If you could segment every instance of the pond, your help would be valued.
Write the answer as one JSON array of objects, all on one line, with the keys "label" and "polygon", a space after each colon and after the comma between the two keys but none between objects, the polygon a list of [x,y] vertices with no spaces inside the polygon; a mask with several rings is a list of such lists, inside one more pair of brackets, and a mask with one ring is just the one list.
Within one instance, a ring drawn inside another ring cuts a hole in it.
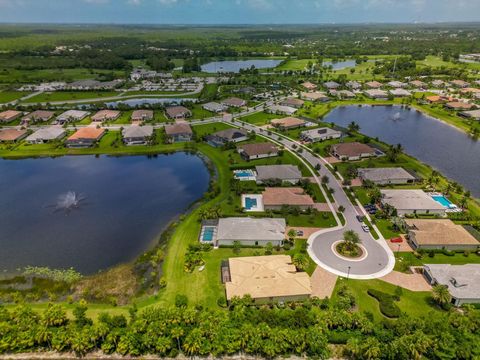
[{"label": "pond", "polygon": [[327,122],[332,122],[340,126],[346,127],[350,122],[355,121],[360,125],[360,132],[372,137],[377,137],[382,141],[394,145],[400,143],[408,154],[433,167],[449,178],[463,185],[466,189],[470,190],[475,197],[480,198],[480,143],[454,127],[426,115],[414,109],[397,106],[343,106],[335,109],[323,119]]},{"label": "pond", "polygon": [[217,61],[208,63],[201,66],[201,71],[209,73],[216,73],[229,72],[238,73],[242,69],[248,69],[253,66],[258,69],[274,68],[280,64],[283,60],[265,59],[252,59],[250,60],[243,60],[221,61]]},{"label": "pond", "polygon": [[335,62],[329,61],[325,61],[323,62],[323,66],[327,66],[327,67],[331,65],[333,70],[343,70],[341,69],[356,67],[356,61],[354,60],[346,60],[344,61]]},{"label": "pond", "polygon": [[208,189],[209,173],[203,161],[197,156],[181,153],[168,155],[110,157],[106,156],[68,156],[57,158],[47,158],[12,160],[0,159],[0,272],[11,272],[28,265],[61,268],[73,267],[82,273],[89,274],[133,259],[147,249],[171,220],[182,213]]}]

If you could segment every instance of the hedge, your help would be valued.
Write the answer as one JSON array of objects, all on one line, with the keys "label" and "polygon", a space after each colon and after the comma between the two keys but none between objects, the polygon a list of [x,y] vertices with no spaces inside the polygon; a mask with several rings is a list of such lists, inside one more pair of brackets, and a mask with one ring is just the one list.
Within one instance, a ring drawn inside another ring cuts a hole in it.
[{"label": "hedge", "polygon": [[401,310],[397,305],[393,296],[384,292],[373,289],[368,289],[367,292],[370,296],[374,297],[379,303],[380,310],[383,315],[389,318],[398,318],[401,314]]}]

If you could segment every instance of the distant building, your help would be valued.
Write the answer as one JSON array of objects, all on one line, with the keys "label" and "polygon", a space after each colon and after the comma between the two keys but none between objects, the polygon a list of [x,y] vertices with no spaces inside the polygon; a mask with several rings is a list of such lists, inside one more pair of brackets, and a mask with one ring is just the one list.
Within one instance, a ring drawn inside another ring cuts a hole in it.
[{"label": "distant building", "polygon": [[286,106],[282,105],[271,105],[266,111],[266,112],[274,114],[278,114],[291,115],[295,114],[297,112],[297,108],[293,107]]},{"label": "distant building", "polygon": [[328,81],[323,84],[325,88],[329,89],[327,90],[337,89],[341,86],[340,84],[334,81]]},{"label": "distant building", "polygon": [[304,105],[304,101],[300,99],[290,97],[280,102],[280,105],[290,107],[297,108],[297,109],[302,107]]},{"label": "distant building", "polygon": [[407,171],[400,167],[393,167],[391,168],[362,168],[358,169],[358,174],[359,178],[363,180],[367,180],[379,185],[402,184],[412,183],[416,181],[416,177],[412,175]]},{"label": "distant building", "polygon": [[9,128],[7,129],[0,129],[0,142],[16,142],[21,140],[27,136],[28,134],[27,130]]},{"label": "distant building", "polygon": [[326,127],[319,128],[303,131],[301,132],[300,137],[303,141],[311,143],[332,139],[336,139],[342,137],[342,132]]},{"label": "distant building", "polygon": [[58,116],[56,122],[59,124],[63,124],[71,122],[81,121],[89,115],[89,112],[85,111],[75,110],[69,110],[65,112]]},{"label": "distant building", "polygon": [[454,80],[450,82],[450,86],[451,85],[458,88],[465,88],[471,85],[467,82],[462,80]]},{"label": "distant building", "polygon": [[189,124],[183,123],[177,123],[179,124],[167,125],[165,127],[165,132],[170,141],[171,142],[175,143],[176,142],[187,142],[192,140],[193,132]]},{"label": "distant building", "polygon": [[42,128],[36,131],[30,135],[26,138],[26,142],[33,144],[40,144],[62,139],[66,134],[66,130],[59,126],[50,126],[48,127]]},{"label": "distant building", "polygon": [[22,112],[13,110],[5,110],[7,111],[0,112],[0,122],[6,123],[11,122],[19,118],[22,114]]},{"label": "distant building", "polygon": [[362,88],[360,87],[362,87],[360,83],[356,81],[349,81],[346,83],[346,87],[347,87],[353,90],[358,90]]},{"label": "distant building", "polygon": [[301,98],[305,100],[310,101],[317,102],[315,101],[322,102],[326,102],[330,100],[330,99],[325,93],[321,92],[302,92],[301,94]]},{"label": "distant building", "polygon": [[99,111],[90,118],[94,122],[98,122],[113,121],[119,118],[121,114],[121,112],[120,111],[112,110],[103,110]]},{"label": "distant building", "polygon": [[480,249],[480,242],[469,232],[461,225],[457,225],[448,219],[436,220],[438,219],[406,219],[405,222],[408,228],[408,239],[414,249],[444,249],[456,251],[476,251]]},{"label": "distant building", "polygon": [[312,293],[310,278],[306,272],[297,272],[290,255],[272,255],[268,256],[240,257],[230,258],[222,269],[223,277],[226,289],[226,297],[229,302],[236,297],[240,298],[246,295],[250,295],[254,302],[260,304],[265,303],[278,302],[301,301],[309,298]]},{"label": "distant building", "polygon": [[447,264],[429,264],[424,266],[424,275],[431,285],[435,285],[439,284],[447,287],[452,297],[452,304],[456,306],[460,306],[464,304],[473,303],[480,303],[480,264],[453,265]]},{"label": "distant building", "polygon": [[446,211],[445,207],[436,201],[430,196],[423,191],[414,189],[410,190],[400,189],[386,189],[381,191],[383,204],[387,204],[397,209],[398,215],[415,214],[435,214],[444,215]]},{"label": "distant building", "polygon": [[357,142],[351,142],[349,143],[342,143],[333,145],[331,149],[333,155],[342,160],[350,160],[348,161],[359,160],[365,158],[376,156],[376,150],[373,148],[365,144]]},{"label": "distant building", "polygon": [[459,111],[464,110],[470,110],[475,107],[474,106],[473,104],[462,102],[456,101],[452,101],[454,102],[449,102],[445,104],[445,107],[451,110]]},{"label": "distant building", "polygon": [[313,91],[317,89],[317,85],[307,81],[302,84],[302,87],[306,89],[308,91]]},{"label": "distant building", "polygon": [[372,90],[368,90],[364,91],[364,94],[368,97],[374,99],[388,99],[388,93],[385,91],[377,89],[370,89]]},{"label": "distant building", "polygon": [[238,108],[241,107],[246,106],[247,102],[244,100],[240,98],[235,97],[231,97],[222,101],[221,103],[229,107],[234,107]]},{"label": "distant building", "polygon": [[202,106],[205,110],[216,113],[219,113],[227,110],[227,106],[226,105],[215,102],[211,102],[207,103]]},{"label": "distant building", "polygon": [[409,82],[410,85],[416,88],[425,89],[427,86],[427,84],[419,80],[414,80]]},{"label": "distant building", "polygon": [[273,144],[268,142],[266,143],[255,143],[243,145],[238,147],[238,152],[244,159],[249,160],[253,160],[258,159],[278,156],[280,150]]},{"label": "distant building", "polygon": [[55,114],[55,113],[51,111],[37,110],[27,115],[25,115],[22,119],[22,124],[27,125],[33,123],[42,122],[46,122],[53,118]]},{"label": "distant building", "polygon": [[206,137],[207,142],[211,145],[217,147],[222,146],[228,143],[236,143],[248,140],[248,133],[246,130],[234,128],[230,128],[228,129],[222,130],[212,134]]},{"label": "distant building", "polygon": [[173,119],[184,119],[192,116],[192,112],[187,108],[183,106],[173,106],[171,107],[167,107],[166,110],[166,114],[168,118]]},{"label": "distant building", "polygon": [[352,92],[348,90],[340,90],[335,93],[335,96],[339,97],[341,99],[351,99],[356,97],[355,93]]},{"label": "distant building", "polygon": [[126,145],[144,145],[148,143],[149,139],[151,139],[153,135],[154,131],[153,126],[149,125],[145,125],[141,126],[137,125],[133,125],[123,129],[122,133],[123,137],[123,140]]},{"label": "distant building", "polygon": [[438,80],[433,80],[431,83],[433,86],[439,88],[439,87],[443,87],[445,86],[445,82],[442,80],[436,79]]},{"label": "distant building", "polygon": [[407,87],[407,84],[399,81],[389,81],[387,85],[394,88],[403,88]]},{"label": "distant building", "polygon": [[463,116],[463,117],[475,120],[480,120],[480,110],[472,110],[470,111],[464,111],[459,113],[459,115]]},{"label": "distant building", "polygon": [[147,122],[153,120],[154,114],[153,110],[136,110],[132,112],[131,121],[134,122]]},{"label": "distant building", "polygon": [[365,83],[365,85],[367,88],[374,89],[378,89],[382,87],[383,85],[383,84],[377,81],[372,81]]},{"label": "distant building", "polygon": [[274,119],[270,121],[271,125],[282,130],[288,130],[297,128],[302,127],[306,125],[306,121],[293,117],[285,117],[287,118],[278,119]]},{"label": "distant building", "polygon": [[105,130],[101,128],[91,127],[85,127],[78,130],[66,140],[66,146],[72,148],[82,148],[91,147],[101,139],[105,133]]},{"label": "distant building", "polygon": [[409,91],[402,88],[396,88],[398,89],[389,90],[389,93],[395,97],[407,97],[412,96],[412,93]]},{"label": "distant building", "polygon": [[266,165],[256,166],[256,171],[257,175],[256,180],[258,184],[264,183],[268,181],[279,181],[283,183],[297,184],[302,178],[302,174],[297,165],[282,164],[284,165]]}]

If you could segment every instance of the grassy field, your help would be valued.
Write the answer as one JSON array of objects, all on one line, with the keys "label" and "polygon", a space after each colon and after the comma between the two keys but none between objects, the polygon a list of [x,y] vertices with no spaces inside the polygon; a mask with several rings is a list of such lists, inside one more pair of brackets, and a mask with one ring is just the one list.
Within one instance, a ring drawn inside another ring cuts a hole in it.
[{"label": "grassy field", "polygon": [[[367,293],[368,289],[373,289],[385,292],[393,295],[395,290],[396,286],[390,284],[380,280],[354,280],[338,279],[336,287],[332,296],[333,302],[337,298],[337,294],[339,287],[345,284],[355,297],[357,305],[357,311],[366,312],[373,314],[374,319],[378,321],[386,319],[380,311],[378,301],[372,297]],[[436,312],[440,311],[436,307],[432,306],[430,300],[431,296],[429,292],[413,292],[403,288],[403,294],[398,302],[396,303],[402,312],[414,317],[424,316],[430,312]]]},{"label": "grassy field", "polygon": [[21,98],[29,94],[28,92],[14,91],[0,91],[0,104],[4,103],[8,103]]},{"label": "grassy field", "polygon": [[24,103],[38,103],[55,102],[75,100],[85,100],[98,98],[113,97],[117,96],[121,93],[113,91],[58,91],[56,92],[46,92],[27,99]]},{"label": "grassy field", "polygon": [[109,74],[113,73],[114,77],[121,78],[126,74],[122,71],[120,71],[76,68],[72,69],[53,69],[31,70],[18,70],[9,68],[2,71],[0,66],[0,83],[10,84],[39,82],[58,81],[62,81],[71,82],[76,80],[93,79],[98,79],[101,74]]},{"label": "grassy field", "polygon": [[301,60],[294,59],[290,59],[292,60],[287,60],[285,63],[280,65],[275,68],[276,71],[300,71],[305,70],[309,62],[311,62],[315,63],[315,59],[299,59]]},{"label": "grassy field", "polygon": [[280,115],[272,114],[261,112],[259,112],[243,117],[242,120],[243,121],[259,126],[265,125],[269,123],[270,120],[283,117]]},{"label": "grassy field", "polygon": [[456,253],[452,256],[449,256],[442,253],[434,253],[433,258],[426,254],[420,259],[416,257],[413,253],[409,252],[396,252],[395,254],[397,261],[395,266],[395,270],[402,270],[409,266],[420,266],[426,264],[450,264],[454,265],[475,264],[480,264],[480,256],[475,253],[468,253],[468,257],[463,253]]}]

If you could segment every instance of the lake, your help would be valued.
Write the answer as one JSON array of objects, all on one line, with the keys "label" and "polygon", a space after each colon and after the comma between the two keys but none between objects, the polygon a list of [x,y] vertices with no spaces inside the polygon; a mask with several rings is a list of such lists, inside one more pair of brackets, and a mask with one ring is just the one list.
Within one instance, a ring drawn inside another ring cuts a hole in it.
[{"label": "lake", "polygon": [[325,117],[323,121],[332,122],[340,126],[346,127],[350,122],[355,121],[360,125],[360,132],[372,137],[377,137],[382,141],[394,145],[400,143],[408,154],[433,167],[449,178],[463,185],[466,189],[470,190],[475,197],[480,198],[480,142],[471,138],[466,134],[447,124],[428,116],[414,109],[397,106],[346,106],[336,108]]},{"label": "lake", "polygon": [[106,106],[110,108],[111,107],[116,108],[120,104],[126,105],[132,107],[147,105],[158,104],[180,104],[186,101],[193,102],[197,102],[197,99],[193,98],[178,98],[168,97],[166,98],[138,98],[122,100],[111,102],[106,103]]},{"label": "lake", "polygon": [[[181,153],[168,155],[111,157],[107,156],[68,156],[57,158],[48,158],[13,160],[0,159],[0,271],[14,271],[27,265],[60,268],[73,267],[82,273],[89,274],[133,259],[151,246],[154,240],[170,221],[183,212],[208,189],[209,173],[203,161],[197,156]],[[78,208],[67,209],[74,199],[78,201]]]},{"label": "lake", "polygon": [[243,60],[221,61],[217,61],[208,63],[201,66],[201,71],[209,73],[214,73],[229,72],[238,73],[242,69],[248,69],[254,66],[258,69],[274,68],[280,64],[283,60],[265,59],[252,59],[250,60]]},{"label": "lake", "polygon": [[347,68],[356,67],[356,61],[354,60],[348,60],[344,61],[335,62],[329,61],[325,61],[323,62],[323,66],[329,66],[331,65],[333,70],[341,70]]}]

